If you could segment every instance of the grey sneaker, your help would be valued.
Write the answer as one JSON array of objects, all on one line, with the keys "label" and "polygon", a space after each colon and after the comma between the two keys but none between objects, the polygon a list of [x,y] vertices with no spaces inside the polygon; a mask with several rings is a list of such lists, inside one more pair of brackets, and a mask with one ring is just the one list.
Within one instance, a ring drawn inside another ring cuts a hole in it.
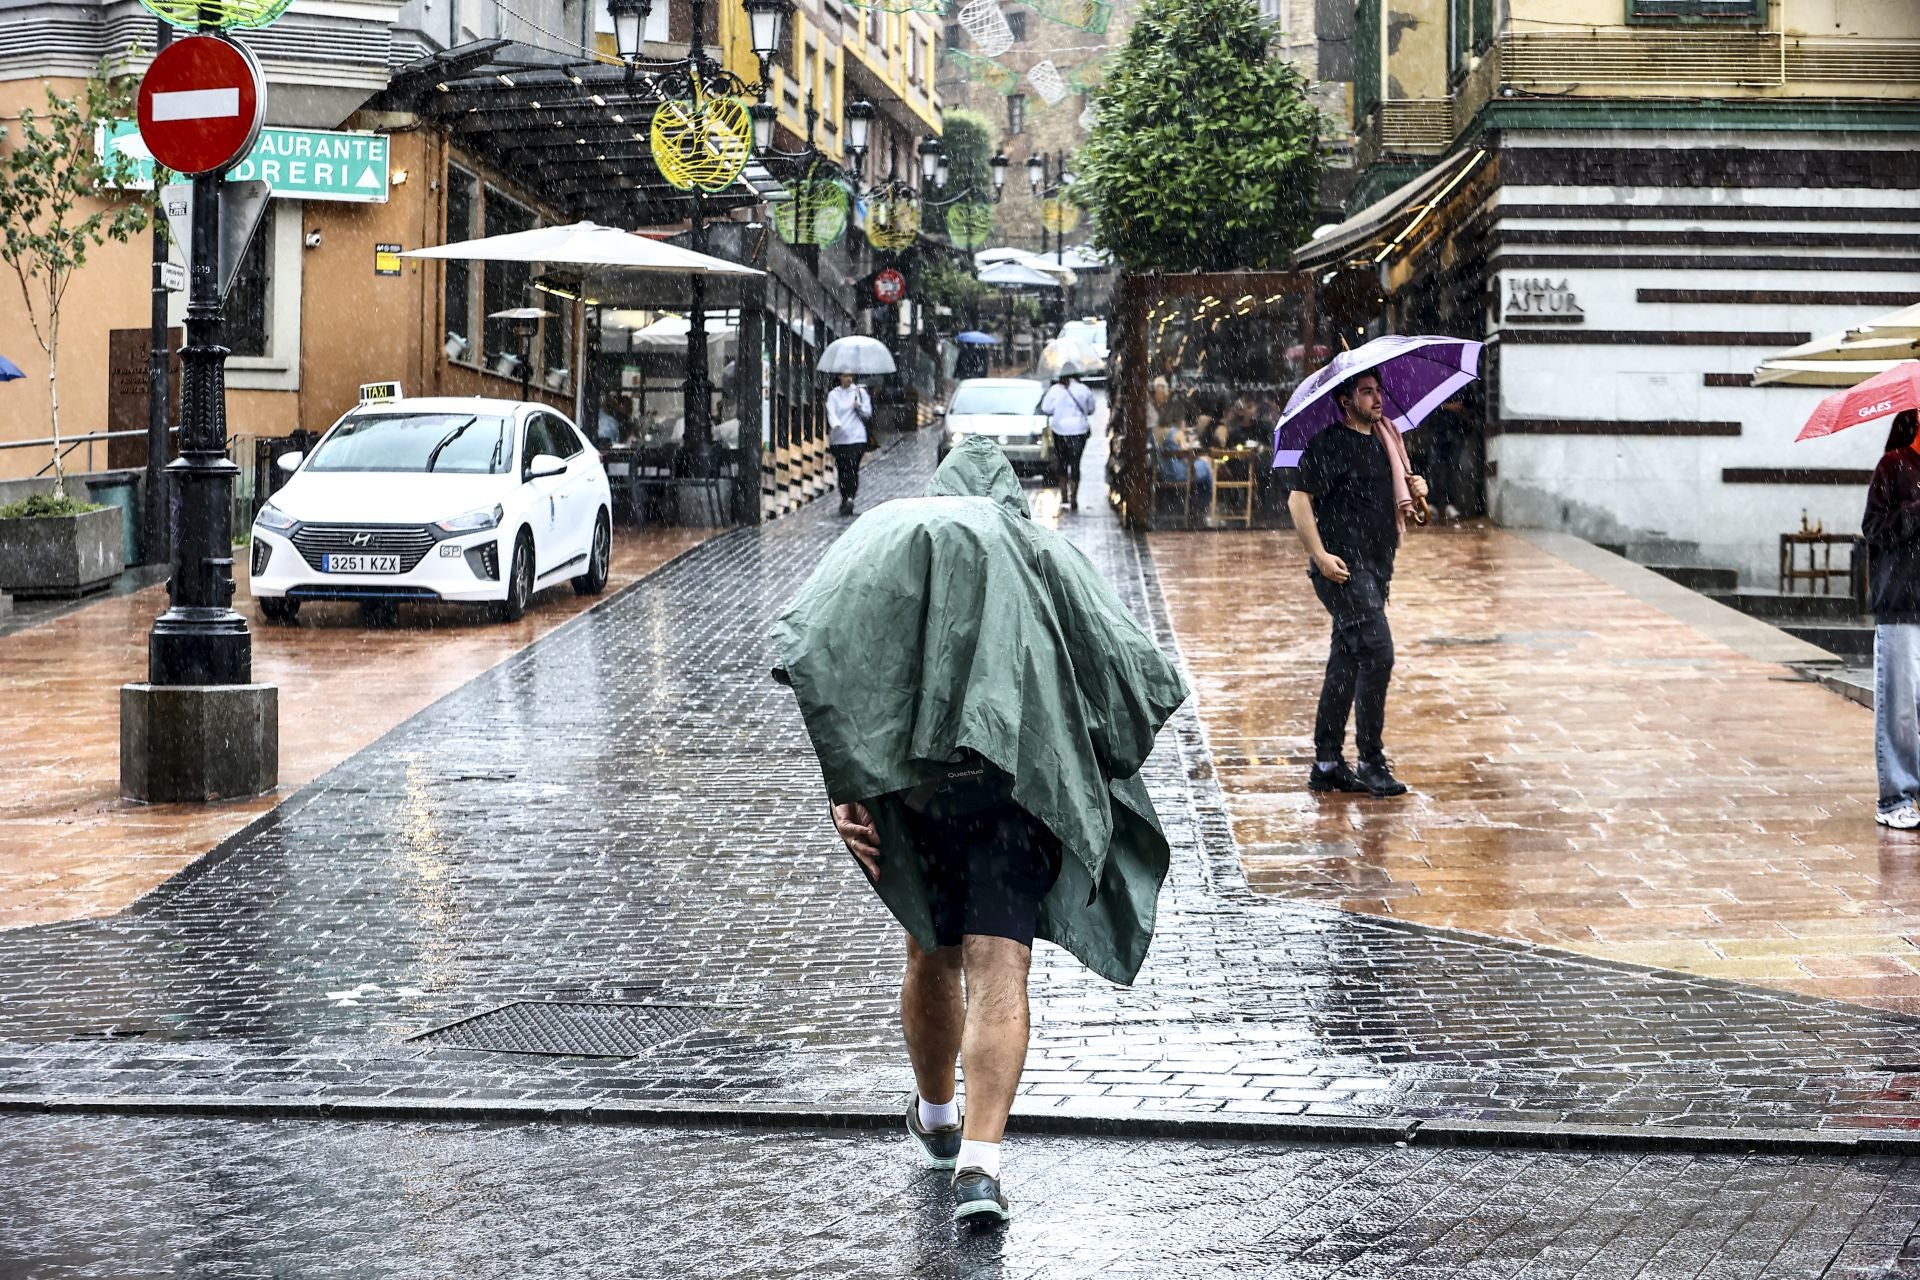
[{"label": "grey sneaker", "polygon": [[953,1169],[961,1146],[962,1128],[959,1124],[931,1129],[924,1128],[918,1114],[918,1095],[909,1097],[905,1114],[906,1126],[918,1149],[924,1167],[935,1169]]},{"label": "grey sneaker", "polygon": [[955,1204],[954,1219],[956,1223],[972,1226],[995,1226],[1010,1220],[1010,1206],[1000,1187],[997,1179],[976,1168],[968,1168],[957,1171],[952,1183]]}]

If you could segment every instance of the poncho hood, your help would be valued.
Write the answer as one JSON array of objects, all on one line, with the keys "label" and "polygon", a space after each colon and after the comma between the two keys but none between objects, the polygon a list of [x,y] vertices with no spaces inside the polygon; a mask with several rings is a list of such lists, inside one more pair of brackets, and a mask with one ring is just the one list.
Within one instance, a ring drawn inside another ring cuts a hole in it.
[{"label": "poncho hood", "polygon": [[974,752],[1013,777],[1013,798],[1062,841],[1063,871],[1044,904],[1038,935],[1065,947],[1095,971],[1117,982],[1131,982],[1144,959],[1168,862],[1167,844],[1139,774],[1162,726],[1188,694],[1182,677],[1076,546],[1032,520],[1018,482],[996,444],[975,438],[955,449],[936,473],[925,498],[884,503],[857,521],[825,557],[773,628],[780,678],[794,688],[832,800],[864,803],[875,816],[884,849],[876,891],[924,948],[936,945],[924,886],[901,820],[901,794],[944,775],[946,766]]},{"label": "poncho hood", "polygon": [[990,498],[1021,517],[1030,518],[1031,510],[1017,476],[1002,450],[991,441],[981,437],[970,437],[956,446],[938,468],[925,489],[925,494],[930,497],[952,496]]}]

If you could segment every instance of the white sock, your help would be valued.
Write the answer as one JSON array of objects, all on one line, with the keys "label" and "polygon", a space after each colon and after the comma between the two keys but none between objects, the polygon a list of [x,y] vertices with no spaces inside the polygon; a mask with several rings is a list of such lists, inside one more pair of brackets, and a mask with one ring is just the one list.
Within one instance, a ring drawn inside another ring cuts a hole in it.
[{"label": "white sock", "polygon": [[977,1169],[996,1179],[999,1173],[1001,1144],[963,1140],[956,1162],[956,1170]]},{"label": "white sock", "polygon": [[929,1103],[924,1097],[918,1099],[918,1116],[922,1127],[929,1130],[951,1127],[960,1123],[961,1119],[957,1097],[944,1104]]}]

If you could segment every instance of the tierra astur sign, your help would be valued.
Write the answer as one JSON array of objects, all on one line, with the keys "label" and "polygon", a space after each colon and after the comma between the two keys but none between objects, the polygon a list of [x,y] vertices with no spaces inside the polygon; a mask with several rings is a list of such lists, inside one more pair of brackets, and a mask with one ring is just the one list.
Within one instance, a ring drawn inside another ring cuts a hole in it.
[{"label": "tierra astur sign", "polygon": [[[310,200],[385,203],[388,198],[389,139],[385,134],[265,127],[251,150],[224,175],[231,181],[263,181],[271,185],[273,197]],[[135,165],[134,189],[150,189],[153,184],[153,158],[142,141],[135,121],[123,120],[100,129],[95,142],[104,156],[110,147],[126,155]]]}]

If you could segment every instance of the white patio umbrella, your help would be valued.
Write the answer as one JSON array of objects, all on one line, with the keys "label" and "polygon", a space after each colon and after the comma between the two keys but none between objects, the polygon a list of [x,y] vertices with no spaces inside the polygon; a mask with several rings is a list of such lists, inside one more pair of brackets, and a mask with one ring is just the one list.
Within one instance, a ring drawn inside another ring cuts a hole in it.
[{"label": "white patio umbrella", "polygon": [[976,278],[983,283],[1004,288],[1063,288],[1064,284],[1059,278],[1024,262],[1014,261],[1005,261],[987,267],[979,271]]},{"label": "white patio umbrella", "polygon": [[856,335],[835,340],[826,347],[816,365],[818,372],[833,374],[847,373],[862,376],[874,376],[894,373],[896,369],[895,361],[885,345],[874,338]]},{"label": "white patio umbrella", "polygon": [[1010,246],[999,246],[978,251],[973,255],[977,269],[1005,261],[1030,261],[1040,256],[1032,251]]},{"label": "white patio umbrella", "polygon": [[1039,365],[1042,372],[1052,379],[1068,375],[1081,376],[1104,367],[1104,363],[1088,344],[1072,338],[1055,338],[1047,343],[1040,356]]},{"label": "white patio umbrella", "polygon": [[1871,360],[1867,359],[1789,360],[1781,357],[1764,361],[1756,367],[1753,379],[1754,386],[1796,386],[1838,388],[1851,387],[1889,370],[1904,362],[1892,359]]},{"label": "white patio umbrella", "polygon": [[1881,316],[1860,326],[1823,336],[1770,357],[1755,368],[1754,385],[1791,385],[1832,387],[1851,387],[1891,368],[1898,361],[1920,357],[1920,304]]},{"label": "white patio umbrella", "polygon": [[405,251],[401,256],[421,258],[510,261],[693,275],[728,276],[758,276],[761,271],[616,228],[588,222],[541,228]]},{"label": "white patio umbrella", "polygon": [[[668,315],[630,333],[630,343],[633,348],[654,351],[671,351],[685,348],[691,329],[689,318],[678,315]],[[710,345],[721,343],[733,336],[736,326],[730,322],[720,321],[710,317],[707,326],[707,340]]]}]

